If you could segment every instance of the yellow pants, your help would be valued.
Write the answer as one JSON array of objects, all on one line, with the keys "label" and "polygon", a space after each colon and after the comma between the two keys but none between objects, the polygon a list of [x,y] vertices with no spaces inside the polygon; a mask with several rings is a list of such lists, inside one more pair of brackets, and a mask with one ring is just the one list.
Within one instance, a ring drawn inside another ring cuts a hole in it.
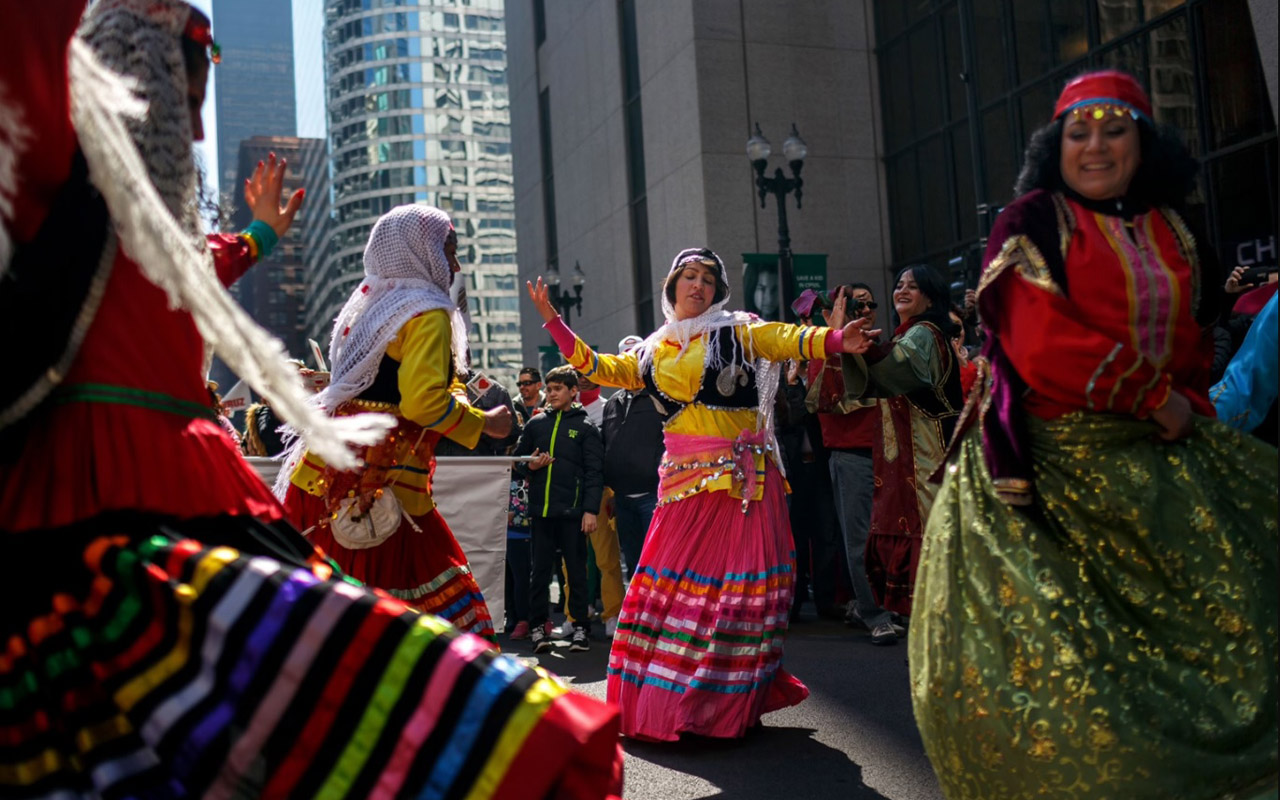
[{"label": "yellow pants", "polygon": [[[601,574],[601,586],[600,590],[603,607],[601,614],[603,621],[619,617],[623,598],[623,586],[619,544],[614,517],[606,511],[612,506],[613,492],[605,487],[595,532],[588,536],[595,555],[596,564]],[[565,607],[567,611],[568,583],[566,578],[564,582],[566,589],[566,602]]]}]

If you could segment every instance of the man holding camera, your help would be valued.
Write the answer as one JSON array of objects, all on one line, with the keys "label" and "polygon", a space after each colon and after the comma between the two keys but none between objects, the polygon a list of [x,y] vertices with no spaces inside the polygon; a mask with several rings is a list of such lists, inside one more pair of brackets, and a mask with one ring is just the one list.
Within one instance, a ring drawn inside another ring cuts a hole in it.
[{"label": "man holding camera", "polygon": [[[855,600],[852,618],[871,630],[871,643],[878,645],[892,645],[906,631],[894,622],[891,613],[877,605],[867,577],[865,555],[871,515],[874,480],[872,451],[877,427],[880,423],[880,410],[875,400],[845,401],[839,357],[824,361],[816,360],[809,362],[809,389],[805,406],[818,417],[823,440],[830,453],[829,467],[835,492],[837,516],[843,536]],[[837,287],[829,323],[832,328],[842,327],[849,318],[867,318],[875,328],[877,306],[869,286],[862,283],[852,283]]]}]

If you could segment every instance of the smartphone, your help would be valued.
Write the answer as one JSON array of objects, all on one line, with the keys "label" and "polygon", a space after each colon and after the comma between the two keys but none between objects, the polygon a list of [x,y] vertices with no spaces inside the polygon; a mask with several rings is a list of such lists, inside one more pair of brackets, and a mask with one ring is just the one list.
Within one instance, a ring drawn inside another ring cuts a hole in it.
[{"label": "smartphone", "polygon": [[1280,268],[1274,265],[1270,266],[1263,266],[1251,267],[1245,270],[1238,283],[1242,286],[1255,286],[1267,283],[1270,275],[1276,273]]}]

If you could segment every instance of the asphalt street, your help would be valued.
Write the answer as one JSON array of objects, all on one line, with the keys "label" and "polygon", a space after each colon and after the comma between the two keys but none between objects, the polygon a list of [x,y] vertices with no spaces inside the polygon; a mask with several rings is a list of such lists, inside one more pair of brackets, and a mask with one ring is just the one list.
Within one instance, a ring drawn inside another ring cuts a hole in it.
[{"label": "asphalt street", "polygon": [[[836,621],[816,620],[809,604],[805,621],[793,624],[787,638],[784,665],[808,685],[812,696],[801,705],[765,715],[763,729],[741,740],[724,741],[687,737],[676,743],[661,744],[622,740],[626,755],[624,797],[628,800],[692,800],[706,798],[768,798],[774,800],[837,798],[844,800],[943,800],[915,727],[909,699],[905,640],[888,647],[871,646],[866,631],[855,631]],[[586,694],[604,699],[608,644],[597,629],[589,653],[569,652],[567,640],[535,660]],[[504,651],[534,662],[528,642],[512,642],[502,639]]]}]

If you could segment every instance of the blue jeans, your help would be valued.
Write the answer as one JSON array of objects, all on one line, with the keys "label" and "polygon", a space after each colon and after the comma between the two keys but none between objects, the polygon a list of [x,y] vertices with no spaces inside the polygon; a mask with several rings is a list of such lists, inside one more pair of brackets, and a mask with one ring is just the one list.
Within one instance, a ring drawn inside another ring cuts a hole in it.
[{"label": "blue jeans", "polygon": [[865,564],[865,554],[869,533],[874,485],[873,459],[868,455],[844,451],[831,451],[829,467],[836,498],[835,508],[844,539],[848,565],[855,596],[855,608],[858,615],[870,628],[891,621],[891,614],[877,605],[868,580]]},{"label": "blue jeans", "polygon": [[628,580],[634,574],[657,503],[656,493],[650,493],[631,498],[616,493],[614,497],[616,527],[623,556]]}]

